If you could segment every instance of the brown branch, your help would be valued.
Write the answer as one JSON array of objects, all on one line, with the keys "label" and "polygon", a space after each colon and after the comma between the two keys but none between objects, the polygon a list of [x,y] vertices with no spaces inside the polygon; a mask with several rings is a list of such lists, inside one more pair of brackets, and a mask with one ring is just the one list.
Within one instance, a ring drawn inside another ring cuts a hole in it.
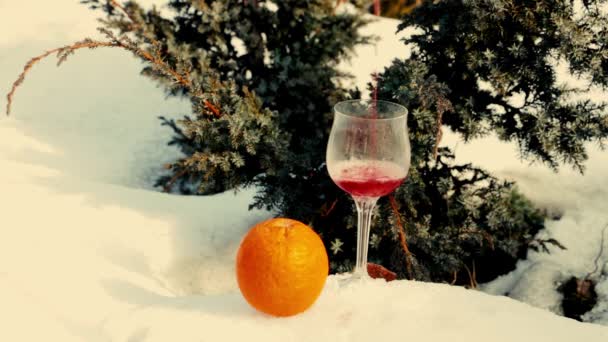
[{"label": "brown branch", "polygon": [[380,0],[373,0],[373,3],[374,15],[379,16],[381,15],[381,7]]},{"label": "brown branch", "polygon": [[408,274],[409,279],[413,279],[413,272],[411,259],[412,255],[407,244],[407,238],[404,226],[401,220],[401,217],[399,212],[397,203],[393,195],[389,195],[389,199],[392,209],[397,221],[397,225],[400,242],[402,249],[406,256],[406,266]]},{"label": "brown branch", "polygon": [[[68,56],[77,50],[85,48],[92,49],[102,47],[118,47],[129,51],[137,55],[155,65],[168,74],[180,85],[191,91],[194,87],[192,82],[189,77],[181,74],[175,70],[163,60],[159,53],[155,54],[148,52],[131,45],[126,41],[115,38],[109,31],[101,29],[102,33],[104,33],[111,39],[108,41],[96,41],[89,39],[85,39],[69,45],[47,51],[29,60],[24,67],[17,80],[13,83],[10,91],[7,95],[6,116],[10,115],[14,95],[18,87],[24,82],[26,74],[39,62],[45,58],[53,54],[57,54],[59,64],[65,61]],[[216,117],[220,117],[221,113],[218,108],[205,99],[204,104],[206,108],[213,112]],[[192,97],[200,98],[204,95],[200,90],[191,94]]]},{"label": "brown branch", "polygon": [[469,277],[470,288],[474,289],[477,288],[478,285],[476,279],[475,263],[473,261],[473,270],[472,272],[469,268],[465,263],[464,266],[466,271]]},{"label": "brown branch", "polygon": [[[29,60],[24,67],[17,80],[13,83],[10,91],[7,95],[6,116],[10,115],[13,98],[17,89],[23,82],[27,73],[29,72],[32,67],[43,59],[53,54],[57,53],[59,59],[58,64],[61,64],[67,57],[70,53],[83,48],[87,48],[91,49],[99,47],[121,47],[136,53],[149,61],[158,65],[158,61],[150,54],[142,50],[135,51],[116,39],[109,42],[94,41],[87,39],[70,45],[50,50]],[[136,21],[126,9],[126,8],[114,0],[109,0],[109,4],[124,13],[131,22],[139,28],[141,28],[136,22]],[[180,76],[175,72],[171,74],[182,84],[184,83]],[[162,64],[164,64],[161,59]]]},{"label": "brown branch", "polygon": [[[172,68],[164,61],[160,55],[153,55],[147,51],[141,50],[137,50],[138,54],[143,58],[156,65],[161,67],[165,71],[169,73],[174,79],[178,83],[183,86],[189,89],[193,88],[191,80],[182,75]],[[197,92],[196,94],[191,94],[196,97],[198,94]]]},{"label": "brown branch", "polygon": [[442,126],[443,124],[442,119],[443,115],[443,111],[438,111],[437,120],[436,122],[437,126],[436,142],[433,149],[433,159],[437,159],[439,147],[443,137],[443,131]]},{"label": "brown branch", "polygon": [[[142,30],[141,26],[133,16],[127,11],[125,7],[120,4],[115,0],[109,0],[109,3],[114,7],[119,9],[129,19],[136,29]],[[176,71],[169,67],[168,66],[165,70],[169,72],[179,84],[183,85],[184,87],[191,88],[192,85],[190,80],[184,77]],[[161,56],[158,55],[154,56],[148,52],[139,49],[140,56],[157,65],[166,65]],[[160,44],[156,39],[150,39],[152,44],[158,47]]]},{"label": "brown branch", "polygon": [[221,113],[219,109],[208,101],[209,100],[205,100],[204,103],[207,109],[208,108],[217,118],[221,117]]},{"label": "brown branch", "polygon": [[338,199],[337,199],[333,201],[329,207],[328,209],[327,207],[327,203],[324,204],[321,209],[321,217],[326,217],[334,210],[336,205],[338,201]]},{"label": "brown branch", "polygon": [[26,74],[32,67],[43,59],[55,53],[58,55],[67,51],[73,51],[84,48],[89,48],[91,49],[101,47],[116,47],[121,46],[119,42],[105,42],[85,40],[70,45],[46,51],[46,52],[30,59],[24,67],[17,80],[13,83],[10,91],[7,95],[6,115],[9,116],[11,111],[11,106],[16,89],[24,82]]},{"label": "brown branch", "polygon": [[488,242],[489,246],[491,250],[495,250],[495,246],[494,243],[493,238],[488,232],[484,231],[480,231],[476,229],[472,228],[468,228],[463,230],[462,231],[458,236],[460,237],[469,234],[479,235]]},{"label": "brown branch", "polygon": [[599,268],[599,264],[598,263],[603,254],[604,249],[605,233],[608,228],[608,224],[606,224],[602,230],[601,234],[601,238],[599,251],[594,260],[594,267],[593,271],[586,275],[584,279],[589,279],[590,276],[597,272]]},{"label": "brown branch", "polygon": [[187,173],[187,169],[186,168],[182,168],[179,172],[175,173],[171,179],[167,182],[163,188],[163,191],[167,193],[170,192],[173,187],[173,186],[177,180]]},{"label": "brown branch", "polygon": [[473,279],[475,287],[476,288],[478,287],[478,283],[476,277],[476,265],[475,260],[472,261],[473,265],[473,271],[472,269]]},{"label": "brown branch", "polygon": [[[182,75],[172,68],[167,65],[163,60],[162,56],[158,55],[154,56],[146,51],[139,50],[140,56],[157,65],[164,65],[163,69],[171,75],[177,83],[190,90],[192,89],[192,84],[187,71],[186,75]],[[157,47],[161,44],[152,37],[146,37],[145,33],[142,26],[135,18],[132,14],[128,12],[126,8],[115,0],[109,0],[109,4],[114,7],[119,9],[129,20],[135,29],[139,30],[142,35],[151,42],[151,44]],[[221,112],[218,107],[205,100],[203,105],[214,114],[217,118],[221,117]],[[201,91],[190,94],[194,97],[199,98],[204,94]]]},{"label": "brown branch", "polygon": [[126,9],[125,7],[114,0],[109,0],[110,5],[118,9],[125,14],[126,17],[130,20],[134,27],[134,28],[141,29],[141,26],[135,19]]},{"label": "brown branch", "polygon": [[457,281],[457,277],[458,273],[459,272],[455,271],[453,273],[453,278],[450,284],[450,285],[454,285]]}]

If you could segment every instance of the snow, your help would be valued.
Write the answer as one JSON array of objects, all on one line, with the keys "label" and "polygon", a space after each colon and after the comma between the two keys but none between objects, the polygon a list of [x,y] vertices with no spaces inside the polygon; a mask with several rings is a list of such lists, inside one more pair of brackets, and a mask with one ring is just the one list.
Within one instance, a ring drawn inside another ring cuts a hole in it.
[{"label": "snow", "polygon": [[[262,210],[247,211],[255,188],[207,197],[188,197],[163,194],[151,187],[163,164],[178,157],[180,152],[166,145],[171,131],[159,126],[158,114],[176,118],[190,110],[187,102],[167,97],[151,81],[139,75],[141,64],[120,50],[80,51],[59,69],[49,59],[34,68],[16,95],[12,118],[0,117],[0,212],[2,216],[0,247],[0,341],[199,341],[203,340],[338,341],[386,340],[404,336],[423,341],[452,340],[533,341],[607,341],[608,327],[579,323],[506,297],[442,285],[402,281],[388,283],[372,281],[340,288],[337,277],[330,277],[320,300],[305,314],[280,320],[254,312],[239,295],[234,276],[234,254],[247,228],[273,214]],[[460,161],[472,161],[519,182],[520,189],[540,205],[563,215],[562,220],[549,222],[542,236],[558,238],[569,250],[542,254],[534,253],[513,272],[483,287],[489,293],[509,295],[545,309],[554,310],[559,299],[552,285],[569,275],[584,276],[590,272],[599,249],[599,235],[607,220],[603,210],[607,196],[604,179],[608,166],[608,153],[593,151],[585,177],[566,169],[556,175],[540,166],[531,168],[518,160],[514,147],[491,138],[466,146],[448,133],[445,144],[456,148]],[[95,34],[96,14],[71,0],[24,2],[0,0],[0,29],[5,33],[0,40],[0,93],[6,93],[26,60],[38,52]],[[394,21],[380,20],[367,30],[385,37],[378,47],[378,57],[372,47],[358,50],[359,57],[344,66],[357,72],[358,84],[363,85],[370,72],[407,52],[392,33],[397,29]],[[586,319],[608,325],[608,278],[596,275],[601,302]],[[608,263],[608,251],[600,262]]]},{"label": "snow", "polygon": [[[608,225],[608,216],[606,212],[606,203],[608,199],[608,191],[605,178],[608,173],[608,151],[603,151],[596,145],[588,145],[589,159],[585,165],[586,169],[584,175],[569,167],[563,167],[556,173],[541,165],[528,165],[518,159],[514,147],[490,138],[468,146],[458,145],[457,156],[460,161],[472,160],[505,178],[516,181],[519,189],[538,206],[559,219],[546,221],[546,229],[537,234],[539,239],[555,239],[568,249],[564,250],[554,247],[549,247],[551,254],[529,251],[527,260],[520,261],[514,271],[482,286],[482,290],[494,294],[507,295],[535,306],[547,309],[559,314],[562,296],[556,289],[571,277],[583,278],[588,277],[597,283],[598,303],[583,319],[594,323],[608,325],[608,230],[604,230]],[[567,75],[565,64],[557,63],[558,81],[574,85],[581,81]],[[585,96],[598,102],[603,101],[607,94],[593,87]]]},{"label": "snow", "polygon": [[[178,336],[182,340],[197,340],[201,335],[221,337],[221,340],[234,341],[251,338],[251,332],[255,332],[255,340],[266,341],[385,341],[403,336],[422,341],[456,340],[491,341],[556,341],[566,341],[578,338],[582,340],[601,341],[608,338],[608,330],[601,326],[586,325],[554,316],[549,313],[503,297],[493,297],[477,292],[442,285],[411,282],[399,282],[387,283],[381,280],[354,284],[346,288],[340,287],[336,278],[332,276],[318,302],[308,311],[298,316],[285,319],[275,319],[260,314],[245,306],[240,295],[235,294],[213,297],[184,298],[179,303],[156,299],[154,306],[148,304],[150,300],[146,298],[146,308],[116,318],[108,323],[116,340],[125,340],[134,336],[145,336],[146,341],[168,341]],[[544,323],[554,322],[549,331]],[[171,325],[165,324],[168,320],[176,323]]]}]

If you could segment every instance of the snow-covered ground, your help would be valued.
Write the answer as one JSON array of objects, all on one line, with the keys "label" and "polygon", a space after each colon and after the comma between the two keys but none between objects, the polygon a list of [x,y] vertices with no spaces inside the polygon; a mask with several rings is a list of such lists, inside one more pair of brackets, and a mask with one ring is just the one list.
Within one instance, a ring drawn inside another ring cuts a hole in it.
[{"label": "snow-covered ground", "polygon": [[[266,211],[247,211],[254,189],[208,197],[184,197],[159,193],[152,188],[153,179],[162,171],[161,165],[180,154],[165,144],[171,133],[158,125],[157,115],[179,116],[189,111],[189,104],[167,97],[148,80],[138,75],[142,64],[120,50],[81,51],[58,70],[50,59],[34,68],[16,95],[12,118],[0,117],[0,232],[0,297],[0,341],[231,341],[239,339],[278,341],[358,341],[404,337],[427,341],[449,340],[536,341],[608,341],[608,327],[579,323],[501,296],[434,284],[373,281],[340,289],[332,276],[322,296],[309,312],[289,319],[274,319],[254,312],[238,294],[234,273],[234,255],[241,237],[252,224],[272,215]],[[518,161],[514,147],[489,138],[466,146],[449,134],[445,143],[456,148],[461,161],[472,161],[517,181],[524,192],[542,206],[563,214],[562,220],[549,222],[543,236],[556,238],[569,248],[549,255],[532,253],[513,273],[484,286],[487,292],[512,296],[545,309],[555,309],[559,297],[553,289],[569,275],[584,276],[594,268],[593,261],[599,249],[600,233],[608,218],[604,209],[608,194],[604,179],[608,166],[608,152],[593,151],[585,177],[568,170],[555,174],[541,167],[531,167]],[[16,2],[0,0],[0,93],[5,94],[26,60],[39,52],[88,36],[95,36],[96,15],[74,0]],[[377,48],[361,48],[356,62],[344,66],[355,72],[362,83],[370,72],[407,52],[394,35],[396,22],[382,20],[369,29],[385,38]],[[595,274],[601,302],[587,319],[608,325],[608,276]],[[600,261],[600,268],[608,263],[608,250]]]}]

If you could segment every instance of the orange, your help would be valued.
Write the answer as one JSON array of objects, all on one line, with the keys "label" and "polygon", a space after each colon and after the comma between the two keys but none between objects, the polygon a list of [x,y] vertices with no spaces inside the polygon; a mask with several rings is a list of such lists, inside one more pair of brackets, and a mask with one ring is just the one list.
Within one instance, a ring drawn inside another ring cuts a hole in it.
[{"label": "orange", "polygon": [[298,221],[282,218],[266,220],[256,225],[246,234],[238,250],[236,266],[238,285],[244,297],[253,307],[262,312],[276,316],[291,316],[302,312],[309,308],[316,300],[323,289],[329,269],[327,252],[321,239],[310,227]]}]

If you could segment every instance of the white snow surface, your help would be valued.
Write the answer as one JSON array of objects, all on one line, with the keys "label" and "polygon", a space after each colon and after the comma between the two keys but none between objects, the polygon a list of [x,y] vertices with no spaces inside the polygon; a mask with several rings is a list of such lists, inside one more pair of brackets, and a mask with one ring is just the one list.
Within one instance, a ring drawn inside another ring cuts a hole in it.
[{"label": "white snow surface", "polygon": [[[421,341],[573,341],[607,341],[608,327],[577,322],[511,299],[450,286],[406,281],[386,282],[377,280],[340,287],[336,277],[330,277],[321,298],[308,312],[287,319],[270,318],[251,309],[238,293],[234,273],[234,256],[241,238],[251,225],[273,215],[261,210],[247,211],[256,189],[207,197],[186,197],[159,193],[152,185],[165,163],[179,156],[178,150],[165,145],[172,132],[159,126],[158,115],[177,117],[190,111],[187,102],[168,97],[150,81],[139,75],[141,64],[120,50],[80,51],[58,70],[50,59],[35,67],[15,96],[12,118],[0,118],[0,213],[2,218],[0,246],[0,341],[234,341],[242,339],[272,341],[358,341],[412,338]],[[542,236],[558,238],[569,250],[543,254],[533,253],[512,273],[484,286],[485,292],[507,294],[545,309],[557,310],[555,284],[569,275],[583,276],[591,272],[599,247],[599,235],[606,222],[608,153],[592,150],[585,177],[566,169],[556,175],[542,167],[530,167],[519,160],[514,147],[489,138],[465,146],[449,133],[445,143],[456,148],[459,160],[476,163],[519,182],[521,190],[542,206],[564,215],[560,221],[550,221]],[[71,0],[17,2],[0,0],[0,93],[6,94],[26,60],[44,50],[95,34],[97,14]],[[344,66],[356,74],[359,86],[364,85],[369,74],[408,52],[395,35],[396,21],[382,20],[372,24],[368,30],[384,38],[375,48],[359,48],[356,60]],[[586,319],[608,325],[608,278],[595,273],[601,302]],[[600,260],[600,270],[608,261],[608,251]],[[163,1],[139,1],[147,5]]]}]

